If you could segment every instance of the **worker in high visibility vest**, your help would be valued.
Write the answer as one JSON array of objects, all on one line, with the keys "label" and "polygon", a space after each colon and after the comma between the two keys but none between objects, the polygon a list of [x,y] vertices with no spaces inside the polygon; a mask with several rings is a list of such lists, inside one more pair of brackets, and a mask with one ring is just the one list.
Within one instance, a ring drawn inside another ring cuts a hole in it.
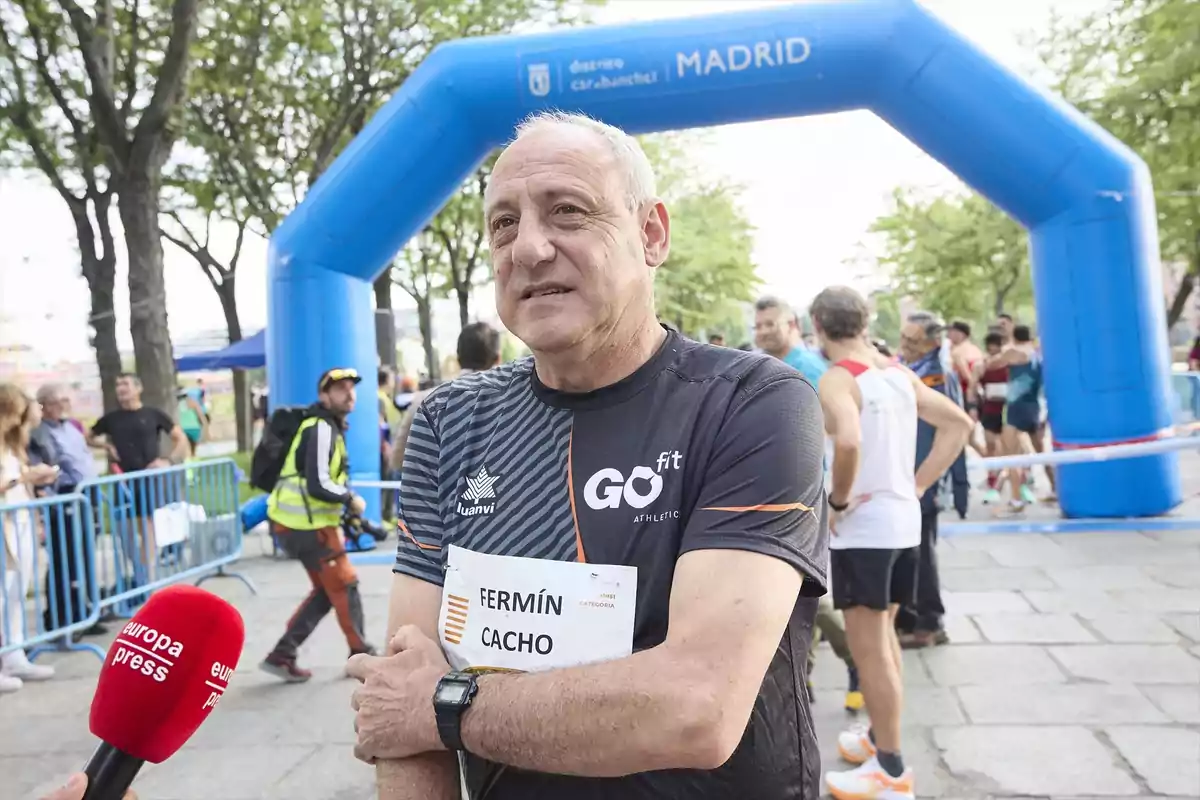
[{"label": "worker in high visibility vest", "polygon": [[347,558],[341,524],[344,509],[358,516],[365,510],[365,501],[348,488],[349,469],[344,434],[346,419],[356,403],[356,385],[362,380],[356,369],[336,368],[326,371],[318,381],[318,402],[309,407],[295,434],[268,502],[268,519],[283,551],[302,562],[314,587],[287,624],[287,630],[260,666],[263,670],[289,682],[306,682],[313,674],[296,663],[298,649],[330,610],[334,611],[352,654],[375,652],[364,640],[364,616],[356,571]]}]

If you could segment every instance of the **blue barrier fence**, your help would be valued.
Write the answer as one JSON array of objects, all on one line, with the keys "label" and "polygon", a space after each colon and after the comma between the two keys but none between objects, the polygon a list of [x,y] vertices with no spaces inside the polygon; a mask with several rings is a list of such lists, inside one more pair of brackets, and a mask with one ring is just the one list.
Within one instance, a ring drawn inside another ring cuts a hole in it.
[{"label": "blue barrier fence", "polygon": [[243,539],[239,513],[236,465],[230,458],[133,473],[112,475],[81,483],[73,494],[41,499],[14,506],[0,506],[0,524],[13,545],[3,575],[20,575],[19,585],[7,582],[0,604],[5,625],[0,653],[19,648],[29,650],[32,658],[49,649],[89,649],[103,659],[104,651],[90,644],[77,644],[75,635],[105,619],[128,617],[157,589],[189,580],[199,584],[216,575],[237,578],[254,594],[257,589],[247,577],[226,568],[241,557]]}]

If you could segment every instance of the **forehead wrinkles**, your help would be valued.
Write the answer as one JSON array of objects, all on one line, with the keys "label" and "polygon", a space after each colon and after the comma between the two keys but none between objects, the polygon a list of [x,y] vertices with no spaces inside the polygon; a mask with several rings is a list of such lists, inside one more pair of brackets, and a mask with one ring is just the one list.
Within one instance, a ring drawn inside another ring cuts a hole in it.
[{"label": "forehead wrinkles", "polygon": [[607,199],[615,205],[626,191],[616,166],[616,158],[603,147],[588,141],[579,146],[553,146],[545,142],[546,136],[534,136],[511,145],[498,160],[485,196],[485,211],[502,204],[519,204],[520,195],[527,194],[534,196],[559,191],[581,192],[593,199]]}]

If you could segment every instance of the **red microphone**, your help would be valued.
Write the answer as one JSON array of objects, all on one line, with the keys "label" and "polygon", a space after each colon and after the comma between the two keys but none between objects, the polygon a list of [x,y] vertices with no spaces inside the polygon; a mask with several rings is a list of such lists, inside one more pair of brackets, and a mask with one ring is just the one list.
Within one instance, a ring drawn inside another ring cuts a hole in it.
[{"label": "red microphone", "polygon": [[224,600],[197,587],[177,585],[156,591],[132,619],[123,626],[109,650],[91,706],[90,731],[103,741],[84,769],[90,780],[83,800],[121,800],[143,763],[160,763],[175,753],[191,736],[222,698],[244,646],[244,624],[238,611]]}]

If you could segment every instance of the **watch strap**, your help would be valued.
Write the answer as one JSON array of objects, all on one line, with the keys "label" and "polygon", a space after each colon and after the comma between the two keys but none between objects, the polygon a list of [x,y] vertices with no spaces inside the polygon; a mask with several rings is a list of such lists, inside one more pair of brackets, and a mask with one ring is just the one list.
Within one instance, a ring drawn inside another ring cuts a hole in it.
[{"label": "watch strap", "polygon": [[465,682],[469,685],[463,701],[455,704],[434,704],[435,718],[439,736],[446,748],[453,752],[466,751],[462,739],[461,728],[463,715],[470,706],[478,689],[477,684],[477,676],[471,673],[459,672],[452,672],[443,677],[442,681],[452,680],[458,682]]},{"label": "watch strap", "polygon": [[836,512],[840,512],[845,511],[849,507],[849,503],[838,504],[829,499],[828,504],[830,509]]}]

